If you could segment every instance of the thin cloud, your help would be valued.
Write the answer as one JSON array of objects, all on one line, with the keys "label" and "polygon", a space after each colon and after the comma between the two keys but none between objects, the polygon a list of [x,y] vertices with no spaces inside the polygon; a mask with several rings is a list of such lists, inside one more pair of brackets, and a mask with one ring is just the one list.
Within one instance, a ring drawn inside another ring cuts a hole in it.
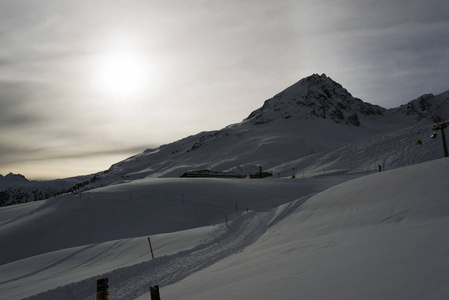
[{"label": "thin cloud", "polygon": [[33,111],[32,107],[30,107],[29,102],[33,97],[36,86],[31,83],[12,81],[6,82],[0,82],[0,104],[1,108],[0,113],[0,121],[1,131],[13,128],[27,126],[34,126],[44,121],[43,117],[39,115],[39,111]]},{"label": "thin cloud", "polygon": [[76,151],[68,149],[66,150],[63,149],[57,150],[51,148],[47,148],[43,146],[37,147],[15,147],[10,145],[0,144],[0,156],[3,157],[0,165],[9,165],[18,163],[23,164],[30,162],[36,162],[60,160],[74,160],[109,156],[126,155],[131,156],[141,152],[148,148],[149,145],[128,147],[121,148],[117,147],[113,149],[101,150],[94,150]]}]

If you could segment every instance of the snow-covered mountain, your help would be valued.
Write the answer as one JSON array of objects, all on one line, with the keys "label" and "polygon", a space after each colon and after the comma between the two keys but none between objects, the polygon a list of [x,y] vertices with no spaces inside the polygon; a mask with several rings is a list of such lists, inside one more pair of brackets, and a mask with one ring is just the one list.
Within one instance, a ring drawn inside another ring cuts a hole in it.
[{"label": "snow-covered mountain", "polygon": [[93,175],[88,175],[56,180],[40,181],[29,180],[25,178],[25,176],[21,174],[16,174],[10,173],[5,176],[0,174],[0,207],[10,205],[46,199],[70,191],[75,185],[90,179]]},{"label": "snow-covered mountain", "polygon": [[387,110],[377,105],[372,105],[352,96],[347,90],[324,74],[320,75],[314,74],[298,82],[266,101],[262,107],[252,112],[246,120],[254,124],[265,124],[276,120],[293,118],[298,120],[329,119],[338,124],[342,124],[358,126],[361,125],[359,116],[377,116],[382,115]]},{"label": "snow-covered mountain", "polygon": [[[265,101],[262,107],[254,111],[241,122],[216,131],[202,132],[175,142],[145,151],[115,164],[108,170],[97,174],[95,183],[83,185],[80,190],[147,177],[178,177],[187,171],[207,169],[220,172],[229,172],[242,175],[258,172],[259,167],[278,176],[291,176],[294,171],[306,176],[313,176],[319,173],[336,171],[350,173],[376,169],[379,164],[385,169],[403,167],[411,162],[403,156],[414,156],[414,163],[427,161],[441,157],[441,142],[437,140],[430,140],[431,129],[435,121],[449,119],[449,91],[438,96],[424,95],[398,108],[388,109],[366,103],[354,97],[343,87],[324,74],[320,75],[315,74],[301,80],[273,97]],[[363,159],[359,159],[360,153],[367,147],[376,148],[376,155],[368,159],[362,154]],[[422,148],[415,145],[418,139],[423,141]],[[322,166],[317,169],[317,160],[322,162]]]},{"label": "snow-covered mountain", "polygon": [[411,101],[404,105],[402,105],[398,108],[395,108],[388,111],[390,118],[394,118],[397,114],[401,115],[412,116],[412,120],[413,119],[417,121],[426,120],[430,120],[434,122],[439,122],[448,119],[449,101],[449,90],[437,96],[430,94],[425,94],[421,96],[416,99]]},{"label": "snow-covered mountain", "polygon": [[[252,112],[246,120],[254,124],[263,124],[284,119],[308,120],[319,119],[328,119],[338,124],[352,125],[358,127],[362,126],[366,128],[374,124],[383,125],[393,123],[400,127],[407,125],[414,125],[418,122],[436,122],[441,121],[449,117],[449,91],[440,95],[425,94],[410,102],[397,108],[386,109],[379,106],[370,104],[352,96],[345,88],[324,74],[320,75],[315,74],[299,81],[266,101],[262,107]],[[379,133],[396,128],[385,126],[379,126]]]},{"label": "snow-covered mountain", "polygon": [[[379,164],[385,169],[401,167],[411,163],[405,156],[414,156],[414,163],[427,161],[441,157],[441,141],[429,139],[434,122],[449,119],[449,91],[437,96],[426,94],[397,108],[387,109],[367,103],[353,96],[343,87],[324,74],[315,74],[301,80],[264,102],[263,106],[249,114],[242,122],[230,125],[220,130],[199,133],[154,149],[150,149],[115,164],[108,170],[93,175],[88,178],[77,178],[70,189],[64,185],[66,191],[80,191],[146,177],[178,177],[187,171],[196,170],[208,170],[245,175],[258,172],[260,168],[277,176],[291,176],[294,172],[306,176],[314,176],[321,173],[330,172],[358,173],[376,169]],[[368,147],[377,149],[376,155],[367,159],[361,152]],[[34,197],[30,192],[23,194],[20,189],[16,189],[16,195],[28,195],[28,201]],[[419,148],[416,144],[418,138],[424,143]],[[320,161],[323,165],[317,168],[316,161]],[[47,181],[40,186],[54,184]]]},{"label": "snow-covered mountain", "polygon": [[5,176],[4,176],[0,174],[0,190],[2,190],[6,187],[8,187],[12,185],[20,185],[29,182],[22,174],[16,174],[10,173]]}]

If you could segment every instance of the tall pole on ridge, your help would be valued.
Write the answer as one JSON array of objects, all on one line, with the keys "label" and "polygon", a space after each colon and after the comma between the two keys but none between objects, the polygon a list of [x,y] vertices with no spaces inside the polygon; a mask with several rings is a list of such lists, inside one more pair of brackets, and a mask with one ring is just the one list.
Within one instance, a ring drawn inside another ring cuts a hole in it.
[{"label": "tall pole on ridge", "polygon": [[[445,137],[444,133],[444,129],[449,125],[449,122],[445,122],[434,126],[432,129],[432,130],[437,131],[435,130],[440,130],[441,132],[443,147],[444,157],[448,157],[448,151]],[[434,137],[434,135],[431,136]]]}]

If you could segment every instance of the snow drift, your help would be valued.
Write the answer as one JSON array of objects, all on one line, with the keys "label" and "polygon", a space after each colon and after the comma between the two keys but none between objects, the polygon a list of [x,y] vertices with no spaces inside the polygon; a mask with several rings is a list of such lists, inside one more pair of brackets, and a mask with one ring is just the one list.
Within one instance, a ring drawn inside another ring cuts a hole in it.
[{"label": "snow drift", "polygon": [[[383,298],[406,299],[446,299],[449,293],[446,282],[449,278],[449,248],[446,241],[449,231],[449,206],[447,178],[449,174],[449,159],[439,160],[375,174],[348,181],[317,193],[325,182],[329,185],[348,178],[330,177],[305,184],[299,179],[292,180],[278,179],[258,181],[270,188],[264,190],[257,183],[255,189],[229,189],[233,184],[253,184],[252,180],[236,180],[220,188],[222,179],[202,179],[196,194],[190,201],[191,209],[212,211],[219,206],[230,216],[229,228],[223,220],[215,225],[153,236],[156,258],[151,261],[145,236],[91,244],[63,249],[8,262],[0,266],[0,289],[2,296],[8,299],[18,299],[37,294],[29,299],[91,299],[95,293],[95,278],[109,277],[111,299],[148,299],[147,291],[150,284],[160,284],[162,299],[246,299],[250,298],[269,299],[276,297],[282,299],[376,299]],[[9,226],[2,225],[0,237],[25,225],[28,219],[36,218],[36,206],[29,208],[24,204],[19,212],[1,211],[3,221],[6,214],[10,219]],[[158,203],[172,208],[173,202],[178,202],[178,210],[184,210],[178,195],[187,188],[180,177],[170,184],[174,193]],[[98,224],[95,219],[77,212],[86,225],[74,238],[92,235],[100,237],[102,232],[91,232]],[[121,188],[116,186],[81,196],[92,200],[109,198]],[[261,197],[261,203],[254,210],[233,212],[236,199],[257,203],[254,199]],[[74,197],[70,200],[62,199],[45,205],[50,210],[43,222],[51,216],[51,206],[70,206],[80,200]],[[123,201],[114,203],[115,209],[137,213],[141,208]],[[177,219],[166,216],[172,227],[181,226],[191,218]],[[141,192],[157,190],[158,183],[147,185],[140,181]],[[141,226],[150,229],[156,220],[141,220]],[[1,238],[2,250],[13,246]],[[222,196],[206,201],[212,191]],[[46,234],[59,231],[59,228],[48,228]],[[133,194],[132,198],[142,201],[144,197]],[[262,197],[271,188],[272,194]]]}]

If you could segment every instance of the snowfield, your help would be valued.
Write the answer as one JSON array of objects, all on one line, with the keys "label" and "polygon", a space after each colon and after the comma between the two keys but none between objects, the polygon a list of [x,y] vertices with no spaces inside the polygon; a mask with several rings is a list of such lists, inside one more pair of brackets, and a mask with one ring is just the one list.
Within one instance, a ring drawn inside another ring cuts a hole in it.
[{"label": "snowfield", "polygon": [[[108,276],[110,299],[150,299],[149,285],[160,284],[161,299],[447,299],[449,295],[449,188],[449,158],[432,161],[357,178],[337,175],[314,178],[221,179],[149,178],[96,189],[77,195],[65,195],[40,202],[0,208],[0,294],[2,299],[94,299],[96,290],[96,279]],[[151,258],[147,236],[151,236],[155,259]]]}]

